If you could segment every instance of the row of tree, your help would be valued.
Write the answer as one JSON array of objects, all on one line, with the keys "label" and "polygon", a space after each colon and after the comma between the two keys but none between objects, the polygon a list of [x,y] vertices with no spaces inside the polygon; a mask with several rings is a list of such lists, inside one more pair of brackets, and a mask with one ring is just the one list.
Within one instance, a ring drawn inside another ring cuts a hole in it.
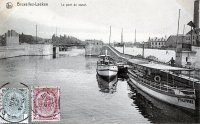
[{"label": "row of tree", "polygon": [[[60,45],[65,44],[65,45],[68,44],[74,44],[76,45],[83,44],[83,42],[77,38],[73,37],[74,36],[70,36],[62,35],[64,36],[60,35],[59,37],[54,34],[52,37],[52,41],[48,40],[49,41],[51,42],[49,43],[58,44],[62,44]],[[42,43],[46,43],[47,41],[47,39],[44,39],[37,37],[37,39],[31,35],[27,35],[22,33],[23,34],[19,34],[19,42],[22,43],[35,44]]]},{"label": "row of tree", "polygon": [[21,33],[23,34],[19,34],[19,42],[21,43],[36,44],[40,44],[51,43],[51,40],[50,39],[46,39],[39,37],[36,38],[36,36],[28,35]]},{"label": "row of tree", "polygon": [[62,44],[60,45],[64,44],[62,45],[66,44],[64,45],[69,44],[75,44],[76,45],[83,44],[83,42],[77,38],[73,37],[74,36],[70,36],[62,35],[64,36],[60,35],[59,37],[54,34],[52,37],[52,40],[53,44]]},{"label": "row of tree", "polygon": [[37,39],[36,41],[32,35],[28,35],[21,33],[23,34],[19,34],[19,42],[22,43],[35,44],[39,43],[38,42]]}]

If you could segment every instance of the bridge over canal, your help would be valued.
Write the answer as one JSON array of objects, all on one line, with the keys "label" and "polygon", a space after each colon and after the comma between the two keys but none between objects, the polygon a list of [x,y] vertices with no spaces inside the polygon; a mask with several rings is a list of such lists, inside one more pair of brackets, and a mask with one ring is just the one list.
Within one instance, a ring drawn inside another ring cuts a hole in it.
[{"label": "bridge over canal", "polygon": [[133,60],[144,62],[154,61],[155,63],[166,64],[168,64],[157,60],[156,60],[144,58],[141,56],[135,56],[127,54],[124,54],[120,52],[110,45],[106,45],[104,46],[103,46],[101,50],[101,54],[105,54],[106,49],[107,50],[107,54],[111,56],[116,62],[122,62],[126,63],[130,60],[132,59]]},{"label": "bridge over canal", "polygon": [[54,43],[53,45],[54,47],[58,47],[60,51],[67,51],[70,47],[74,47],[85,48],[85,44],[76,44],[70,43],[72,44],[66,43]]}]

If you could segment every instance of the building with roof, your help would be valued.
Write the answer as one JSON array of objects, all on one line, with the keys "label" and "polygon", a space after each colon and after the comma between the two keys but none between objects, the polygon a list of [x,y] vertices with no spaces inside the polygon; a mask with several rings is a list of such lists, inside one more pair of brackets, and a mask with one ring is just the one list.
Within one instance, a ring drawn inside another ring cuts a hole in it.
[{"label": "building with roof", "polygon": [[5,35],[1,35],[0,38],[0,46],[5,46],[6,45],[5,42],[6,42],[5,39]]},{"label": "building with roof", "polygon": [[199,0],[195,0],[194,3],[194,12],[193,23],[191,20],[188,24],[190,27],[191,25],[191,31],[190,31],[186,34],[184,42],[177,43],[176,52],[176,65],[181,66],[192,68],[200,68],[200,38],[199,31],[200,33],[199,24]]},{"label": "building with roof", "polygon": [[166,46],[166,38],[161,37],[163,38],[154,37],[156,38],[150,38],[150,36],[148,40],[149,44],[149,47],[155,49],[159,49],[167,47]]},{"label": "building with roof", "polygon": [[199,44],[200,40],[200,38],[199,31],[200,33],[200,28],[196,28],[196,29],[189,31],[186,35],[186,42],[191,44],[193,46],[200,46],[200,42]]},{"label": "building with roof", "polygon": [[150,44],[151,46],[150,42],[146,41],[148,42],[143,42],[144,46],[144,48],[150,48]]},{"label": "building with roof", "polygon": [[179,36],[175,35],[171,35],[167,38],[166,43],[166,48],[175,49],[176,49],[177,44],[180,43],[186,43],[186,36],[182,35],[177,35]]},{"label": "building with roof", "polygon": [[199,0],[195,0],[194,3],[194,10],[193,23],[191,20],[188,24],[190,27],[191,25],[191,31],[189,31],[186,35],[186,42],[191,44],[192,46],[196,46],[200,47],[200,38],[199,31],[200,33],[199,22]]},{"label": "building with roof", "polygon": [[15,46],[19,45],[19,34],[14,30],[8,30],[6,33],[0,36],[0,46]]},{"label": "building with roof", "polygon": [[7,34],[6,32],[5,34],[5,38],[6,44],[5,42],[6,46],[14,46],[19,45],[19,34],[14,30],[8,30]]}]

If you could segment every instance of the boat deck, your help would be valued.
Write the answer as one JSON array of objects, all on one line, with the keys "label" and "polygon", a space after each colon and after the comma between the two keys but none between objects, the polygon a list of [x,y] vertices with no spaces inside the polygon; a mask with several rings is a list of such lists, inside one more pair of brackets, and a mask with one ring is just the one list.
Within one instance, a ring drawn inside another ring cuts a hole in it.
[{"label": "boat deck", "polygon": [[[158,91],[161,92],[167,93],[169,95],[173,95],[182,96],[195,98],[195,89],[188,88],[184,87],[180,87],[174,86],[171,84],[164,81],[157,82],[152,80],[152,79],[146,76],[141,75],[136,72],[130,71],[129,69],[128,73],[129,72],[131,77],[135,79],[137,82],[141,83],[146,86],[150,88]],[[138,74],[135,74],[136,73]]]}]

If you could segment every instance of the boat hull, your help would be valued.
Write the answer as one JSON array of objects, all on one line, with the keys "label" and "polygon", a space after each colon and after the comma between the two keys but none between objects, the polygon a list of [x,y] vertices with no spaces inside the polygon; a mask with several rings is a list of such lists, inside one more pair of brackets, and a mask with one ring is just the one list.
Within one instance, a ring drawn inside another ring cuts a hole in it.
[{"label": "boat hull", "polygon": [[98,66],[97,71],[98,75],[105,77],[111,77],[116,76],[118,71],[118,67],[114,65],[112,66]]},{"label": "boat hull", "polygon": [[128,74],[129,78],[131,82],[132,83],[130,84],[135,86],[144,92],[153,97],[155,97],[155,98],[167,103],[180,107],[190,109],[195,110],[195,100],[194,98],[190,98],[184,97],[173,95],[163,94],[165,93],[159,92],[157,91],[147,87],[148,86],[144,86],[141,82],[140,84],[138,80],[137,82],[134,78],[134,77],[131,76],[131,74]]}]

